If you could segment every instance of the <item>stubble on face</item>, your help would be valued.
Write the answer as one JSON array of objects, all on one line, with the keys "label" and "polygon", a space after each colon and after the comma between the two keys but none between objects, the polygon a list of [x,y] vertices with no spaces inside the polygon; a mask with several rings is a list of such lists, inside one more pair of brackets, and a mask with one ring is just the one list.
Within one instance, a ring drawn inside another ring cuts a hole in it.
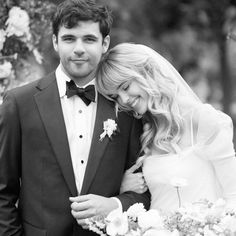
[{"label": "stubble on face", "polygon": [[55,50],[58,52],[63,71],[73,80],[80,86],[82,86],[94,79],[96,71],[97,66],[102,56],[107,50],[109,46],[109,35],[104,40],[99,27],[99,22],[87,21],[81,21],[74,27],[70,29],[66,28],[63,25],[60,29],[58,33],[58,37],[54,37],[53,41]]}]

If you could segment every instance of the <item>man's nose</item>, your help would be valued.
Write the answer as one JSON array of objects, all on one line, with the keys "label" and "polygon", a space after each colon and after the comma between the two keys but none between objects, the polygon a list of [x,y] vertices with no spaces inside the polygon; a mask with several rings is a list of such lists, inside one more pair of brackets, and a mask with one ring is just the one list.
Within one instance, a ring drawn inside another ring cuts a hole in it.
[{"label": "man's nose", "polygon": [[85,52],[85,48],[83,43],[82,40],[77,40],[76,43],[74,50],[74,53],[78,55],[80,55],[84,53]]}]

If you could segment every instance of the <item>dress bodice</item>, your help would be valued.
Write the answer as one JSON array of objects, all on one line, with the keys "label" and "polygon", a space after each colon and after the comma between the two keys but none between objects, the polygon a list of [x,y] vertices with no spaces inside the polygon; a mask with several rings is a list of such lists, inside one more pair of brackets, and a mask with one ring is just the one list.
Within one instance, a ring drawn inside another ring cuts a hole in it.
[{"label": "dress bodice", "polygon": [[173,184],[174,179],[183,179],[187,181],[187,185],[185,186],[179,187],[179,195],[182,204],[188,202],[193,202],[198,200],[204,198],[214,201],[221,196],[221,191],[220,186],[215,177],[214,169],[210,162],[201,158],[194,153],[194,146],[184,150],[177,154],[158,156],[153,155],[145,159],[143,167],[143,172],[152,197],[151,204],[151,208],[156,209],[160,208],[164,210],[173,210],[179,207],[179,201],[176,187]]},{"label": "dress bodice", "polygon": [[[221,197],[226,198],[236,206],[236,159],[234,155],[234,150],[232,142],[232,136],[230,142],[230,135],[227,123],[228,115],[225,122],[223,122],[221,113],[219,117],[213,108],[209,105],[198,111],[201,123],[201,115],[209,115],[213,112],[212,116],[217,124],[217,128],[220,124],[220,129],[211,128],[212,124],[198,124],[197,134],[195,134],[195,139],[191,138],[191,145],[182,149],[180,147],[177,153],[160,155],[156,154],[153,150],[153,154],[145,158],[143,164],[143,173],[152,196],[151,203],[151,209],[161,209],[166,211],[170,211],[179,207],[179,202],[177,188],[172,183],[174,179],[179,178],[183,179],[187,181],[187,185],[178,188],[180,198],[182,205],[189,202],[195,202],[201,199],[207,199],[214,202],[216,200]],[[199,130],[205,126],[206,130]],[[211,120],[204,119],[207,123]],[[193,131],[191,127],[191,137]],[[209,112],[205,113],[207,109]]]}]

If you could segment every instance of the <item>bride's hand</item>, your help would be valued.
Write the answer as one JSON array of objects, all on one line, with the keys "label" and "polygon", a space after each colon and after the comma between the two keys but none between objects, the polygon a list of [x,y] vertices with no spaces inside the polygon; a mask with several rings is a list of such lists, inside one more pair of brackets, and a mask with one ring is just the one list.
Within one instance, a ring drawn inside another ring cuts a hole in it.
[{"label": "bride's hand", "polygon": [[120,193],[125,193],[123,192],[132,191],[141,194],[147,191],[147,189],[148,189],[144,178],[142,172],[140,172],[134,173],[134,171],[138,169],[141,166],[138,164],[134,164],[130,169],[126,170],[126,171],[124,174],[120,189]]}]

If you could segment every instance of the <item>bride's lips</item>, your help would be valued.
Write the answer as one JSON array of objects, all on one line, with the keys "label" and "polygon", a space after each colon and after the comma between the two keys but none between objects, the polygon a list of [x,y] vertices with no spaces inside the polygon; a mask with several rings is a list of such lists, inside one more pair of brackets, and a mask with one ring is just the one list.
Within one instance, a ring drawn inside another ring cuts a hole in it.
[{"label": "bride's lips", "polygon": [[132,99],[129,103],[130,106],[134,108],[137,104],[139,101],[139,97],[135,97],[137,98]]}]

